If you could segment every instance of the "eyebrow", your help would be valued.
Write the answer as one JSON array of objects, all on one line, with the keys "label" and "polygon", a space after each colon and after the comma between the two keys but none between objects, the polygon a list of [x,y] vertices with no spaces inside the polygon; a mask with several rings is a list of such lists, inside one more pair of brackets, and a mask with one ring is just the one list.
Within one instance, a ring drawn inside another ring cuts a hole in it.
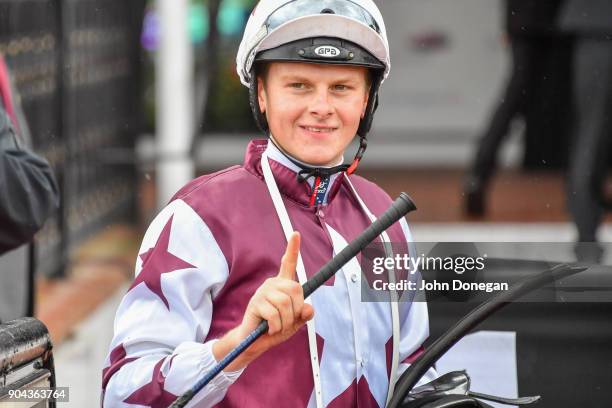
[{"label": "eyebrow", "polygon": [[[287,74],[282,76],[279,78],[283,81],[309,82],[312,82],[312,80],[304,76],[302,76],[295,74]],[[359,82],[357,78],[351,77],[342,77],[338,79],[333,81],[333,83],[346,83]]]},{"label": "eyebrow", "polygon": [[287,74],[283,75],[279,78],[283,81],[292,81],[305,82],[309,82],[310,80],[308,78],[294,74]]}]

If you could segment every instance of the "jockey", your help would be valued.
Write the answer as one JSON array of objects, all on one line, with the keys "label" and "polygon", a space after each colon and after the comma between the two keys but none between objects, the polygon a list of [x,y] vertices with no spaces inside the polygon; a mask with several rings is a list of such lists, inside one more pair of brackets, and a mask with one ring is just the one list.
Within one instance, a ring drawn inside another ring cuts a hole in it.
[{"label": "jockey", "polygon": [[[270,329],[194,397],[188,407],[348,407],[383,407],[392,395],[396,378],[420,354],[429,329],[427,307],[425,302],[362,302],[361,257],[355,257],[306,300],[300,286],[334,255],[339,252],[392,203],[381,188],[354,173],[366,149],[366,139],[377,104],[379,88],[390,71],[389,48],[383,19],[373,0],[261,0],[249,18],[237,56],[237,71],[243,84],[248,87],[253,114],[266,139],[249,142],[243,164],[197,178],[181,189],[148,227],[136,263],[136,277],[118,309],[102,384],[104,407],[166,407],[188,389],[265,319]],[[379,238],[406,253],[415,253],[407,222],[403,218]],[[352,160],[345,164],[344,155],[356,135],[361,142]]]}]

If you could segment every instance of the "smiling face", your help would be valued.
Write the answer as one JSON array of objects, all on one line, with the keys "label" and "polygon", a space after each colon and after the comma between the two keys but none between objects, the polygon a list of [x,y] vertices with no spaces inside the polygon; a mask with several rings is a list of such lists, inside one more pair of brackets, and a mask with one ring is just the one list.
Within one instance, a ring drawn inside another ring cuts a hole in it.
[{"label": "smiling face", "polygon": [[288,62],[271,62],[267,68],[265,78],[258,78],[258,98],[260,107],[267,119],[271,134],[282,149],[295,158],[305,163],[317,166],[331,166],[338,165],[345,150],[355,136],[361,119],[365,113],[369,92],[368,75],[367,68],[361,67]]}]

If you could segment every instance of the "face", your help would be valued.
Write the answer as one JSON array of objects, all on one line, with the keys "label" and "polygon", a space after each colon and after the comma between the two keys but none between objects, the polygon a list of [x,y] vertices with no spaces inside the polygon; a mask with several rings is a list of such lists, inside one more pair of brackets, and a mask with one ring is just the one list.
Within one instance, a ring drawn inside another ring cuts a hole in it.
[{"label": "face", "polygon": [[260,108],[267,118],[271,134],[282,149],[298,160],[315,166],[331,166],[339,164],[345,150],[355,136],[361,119],[365,113],[369,92],[367,68],[346,66],[287,62],[274,62],[269,65],[265,80],[258,79],[258,96]]}]

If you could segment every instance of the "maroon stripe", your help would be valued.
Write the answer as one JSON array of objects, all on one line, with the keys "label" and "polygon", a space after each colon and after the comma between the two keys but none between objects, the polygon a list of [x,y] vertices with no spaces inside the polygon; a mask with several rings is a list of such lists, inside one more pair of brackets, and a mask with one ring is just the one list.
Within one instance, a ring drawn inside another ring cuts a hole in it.
[{"label": "maroon stripe", "polygon": [[102,382],[102,389],[104,390],[114,373],[116,373],[119,369],[125,365],[130,362],[139,359],[136,357],[126,358],[126,352],[122,342],[110,352],[110,361],[111,365],[103,369]]},{"label": "maroon stripe", "polygon": [[401,363],[407,364],[411,364],[417,360],[425,351],[425,350],[424,346],[421,346],[410,355],[404,359]]},{"label": "maroon stripe", "polygon": [[[151,382],[141,387],[135,391],[127,398],[123,402],[128,404],[149,406],[151,408],[167,408],[176,400],[177,396],[165,390],[165,378],[161,371],[161,367],[167,357],[164,357],[156,363],[153,369]],[[174,355],[170,361],[170,367],[171,366]]]}]

